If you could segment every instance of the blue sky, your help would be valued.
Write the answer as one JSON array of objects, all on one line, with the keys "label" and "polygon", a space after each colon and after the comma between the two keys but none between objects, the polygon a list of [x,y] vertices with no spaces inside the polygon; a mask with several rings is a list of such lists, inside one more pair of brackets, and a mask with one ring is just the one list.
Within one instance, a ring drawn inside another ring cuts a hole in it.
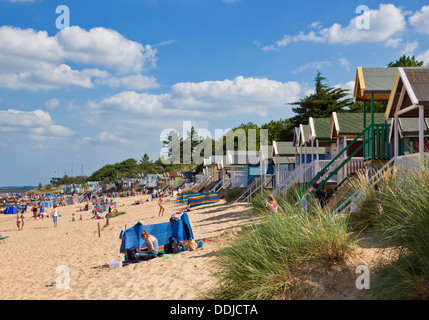
[{"label": "blue sky", "polygon": [[[320,70],[332,86],[336,85],[349,89],[353,87],[356,67],[381,67],[405,53],[429,63],[429,3],[425,1],[394,1],[388,2],[354,1],[206,0],[152,0],[98,1],[0,0],[0,147],[2,158],[0,170],[0,185],[35,185],[48,182],[52,175],[81,174],[81,165],[86,176],[102,166],[129,158],[140,159],[145,152],[155,159],[159,156],[162,145],[159,134],[169,127],[181,131],[183,121],[191,121],[197,129],[206,129],[214,135],[214,129],[227,129],[249,121],[259,124],[272,120],[294,116],[288,104],[311,92],[316,69]],[[59,30],[56,26],[58,4],[70,8],[70,28]],[[355,21],[361,15],[355,11],[360,4],[369,7],[369,30],[357,29]]]}]

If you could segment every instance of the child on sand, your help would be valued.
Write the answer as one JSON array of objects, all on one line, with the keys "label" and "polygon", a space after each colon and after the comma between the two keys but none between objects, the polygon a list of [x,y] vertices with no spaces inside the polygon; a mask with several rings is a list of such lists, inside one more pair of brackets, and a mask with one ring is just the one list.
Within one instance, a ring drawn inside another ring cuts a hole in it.
[{"label": "child on sand", "polygon": [[75,215],[73,212],[71,221],[76,221]]}]

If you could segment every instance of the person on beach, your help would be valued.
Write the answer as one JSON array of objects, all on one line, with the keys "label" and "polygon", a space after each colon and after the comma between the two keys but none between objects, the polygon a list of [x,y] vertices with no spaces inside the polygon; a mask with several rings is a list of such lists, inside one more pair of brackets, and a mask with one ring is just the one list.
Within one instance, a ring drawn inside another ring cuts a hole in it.
[{"label": "person on beach", "polygon": [[165,201],[165,200],[162,195],[161,196],[158,201],[160,209],[159,214],[160,217],[162,215],[163,216],[165,208],[164,210],[164,207],[162,205]]},{"label": "person on beach", "polygon": [[312,186],[312,189],[314,193],[315,191],[315,196],[321,208],[322,208],[325,206],[326,202],[326,197],[323,191],[319,190],[317,190],[319,187],[320,186],[316,183],[315,182]]},{"label": "person on beach", "polygon": [[53,212],[52,213],[53,220],[54,224],[54,227],[57,227],[58,216],[59,216],[58,208],[54,208]]},{"label": "person on beach", "polygon": [[25,216],[23,212],[23,210],[22,210],[17,213],[17,226],[19,231],[21,231],[23,228],[24,220]]},{"label": "person on beach", "polygon": [[37,220],[37,215],[38,209],[36,205],[34,205],[32,209],[34,219]]},{"label": "person on beach", "polygon": [[266,204],[270,209],[270,213],[277,213],[279,209],[280,210],[283,211],[281,207],[279,205],[272,194],[267,197]]},{"label": "person on beach", "polygon": [[40,209],[40,217],[43,221],[43,219],[45,216],[45,210],[44,206],[41,206]]},{"label": "person on beach", "polygon": [[146,248],[142,250],[138,249],[136,253],[135,254],[135,258],[139,260],[148,260],[153,258],[157,256],[158,254],[158,250],[159,246],[158,243],[158,239],[152,235],[149,234],[145,228],[141,234],[141,238],[145,241]]}]

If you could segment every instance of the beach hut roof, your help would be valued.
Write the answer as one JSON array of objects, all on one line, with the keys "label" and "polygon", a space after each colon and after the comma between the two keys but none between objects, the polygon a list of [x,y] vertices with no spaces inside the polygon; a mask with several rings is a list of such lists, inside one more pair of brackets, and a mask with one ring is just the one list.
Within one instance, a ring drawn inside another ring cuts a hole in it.
[{"label": "beach hut roof", "polygon": [[[341,113],[333,112],[331,123],[331,127],[330,134],[332,139],[338,136],[355,136],[359,134],[363,131],[363,113]],[[374,120],[375,124],[384,124],[385,122],[384,113],[374,113]],[[366,126],[371,125],[371,116],[367,114],[366,121]]]},{"label": "beach hut roof", "polygon": [[260,152],[258,151],[232,151],[228,150],[227,157],[227,163],[233,165],[245,165],[258,164],[259,162],[260,156]]},{"label": "beach hut roof", "polygon": [[294,129],[293,140],[293,145],[294,147],[298,147],[299,145],[299,127],[295,127]]},{"label": "beach hut roof", "polygon": [[[419,118],[411,118],[405,117],[403,118],[398,118],[399,122],[399,134],[401,138],[401,139],[406,138],[415,138],[419,137]],[[429,135],[429,118],[425,118],[424,125],[424,135],[427,136]],[[391,126],[389,140],[393,141],[394,124],[393,117],[390,121]]]},{"label": "beach hut roof", "polygon": [[174,178],[179,176],[180,175],[176,172],[169,172],[168,175],[170,178]]},{"label": "beach hut roof", "polygon": [[272,155],[275,156],[294,156],[295,154],[295,149],[293,145],[293,142],[287,141],[273,141]]},{"label": "beach hut roof", "polygon": [[366,68],[358,67],[357,69],[355,82],[354,93],[354,97],[355,101],[371,100],[371,94],[374,94],[374,101],[385,101],[389,100],[390,93],[394,82],[396,73],[398,68],[394,67],[370,68]]},{"label": "beach hut roof", "polygon": [[408,68],[398,68],[387,108],[385,114],[386,119],[394,116],[395,112],[411,107],[408,112],[401,114],[401,118],[408,117],[418,117],[419,113],[417,106],[421,105],[424,106],[425,111],[425,115],[429,115],[429,67],[410,67]]},{"label": "beach hut roof", "polygon": [[275,164],[295,164],[295,157],[287,156],[281,156],[273,158],[274,165]]},{"label": "beach hut roof", "polygon": [[330,130],[331,126],[332,118],[316,118],[310,117],[309,120],[309,140],[317,139],[322,140],[331,140]]},{"label": "beach hut roof", "polygon": [[310,126],[306,125],[300,124],[299,129],[299,144],[302,145],[303,145],[309,141],[308,128]]}]

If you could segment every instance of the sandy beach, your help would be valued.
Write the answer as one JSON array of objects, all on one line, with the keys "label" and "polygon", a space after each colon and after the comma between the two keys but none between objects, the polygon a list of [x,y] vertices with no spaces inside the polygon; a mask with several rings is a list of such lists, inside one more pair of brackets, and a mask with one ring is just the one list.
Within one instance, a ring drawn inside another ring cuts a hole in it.
[{"label": "sandy beach", "polygon": [[[116,199],[118,210],[127,213],[110,219],[110,225],[105,227],[106,220],[93,220],[91,212],[76,212],[83,204],[60,207],[60,217],[58,221],[58,228],[54,228],[52,218],[34,220],[30,211],[26,214],[24,230],[18,231],[16,224],[16,216],[0,215],[0,234],[8,237],[4,244],[0,243],[0,285],[1,299],[44,299],[63,300],[83,299],[88,300],[109,299],[137,299],[154,300],[171,299],[176,300],[183,299],[188,300],[195,299],[215,285],[213,274],[216,270],[213,261],[215,253],[228,241],[228,236],[220,236],[231,232],[250,220],[247,206],[227,204],[222,200],[218,203],[197,208],[188,214],[196,240],[204,240],[203,250],[182,252],[169,258],[164,257],[115,269],[109,268],[111,259],[123,260],[124,256],[119,253],[120,244],[119,233],[126,226],[131,227],[139,221],[145,225],[166,222],[173,213],[186,207],[178,204],[171,198],[165,204],[166,209],[163,217],[158,217],[159,208],[157,202],[151,202],[148,195],[132,197]],[[56,272],[58,266],[66,266],[70,271],[70,289],[57,289],[56,282],[60,274]],[[139,199],[150,200],[141,205],[129,206]],[[84,221],[71,221],[73,212],[78,220],[81,213]],[[98,222],[101,228],[101,236],[98,235]]]}]

